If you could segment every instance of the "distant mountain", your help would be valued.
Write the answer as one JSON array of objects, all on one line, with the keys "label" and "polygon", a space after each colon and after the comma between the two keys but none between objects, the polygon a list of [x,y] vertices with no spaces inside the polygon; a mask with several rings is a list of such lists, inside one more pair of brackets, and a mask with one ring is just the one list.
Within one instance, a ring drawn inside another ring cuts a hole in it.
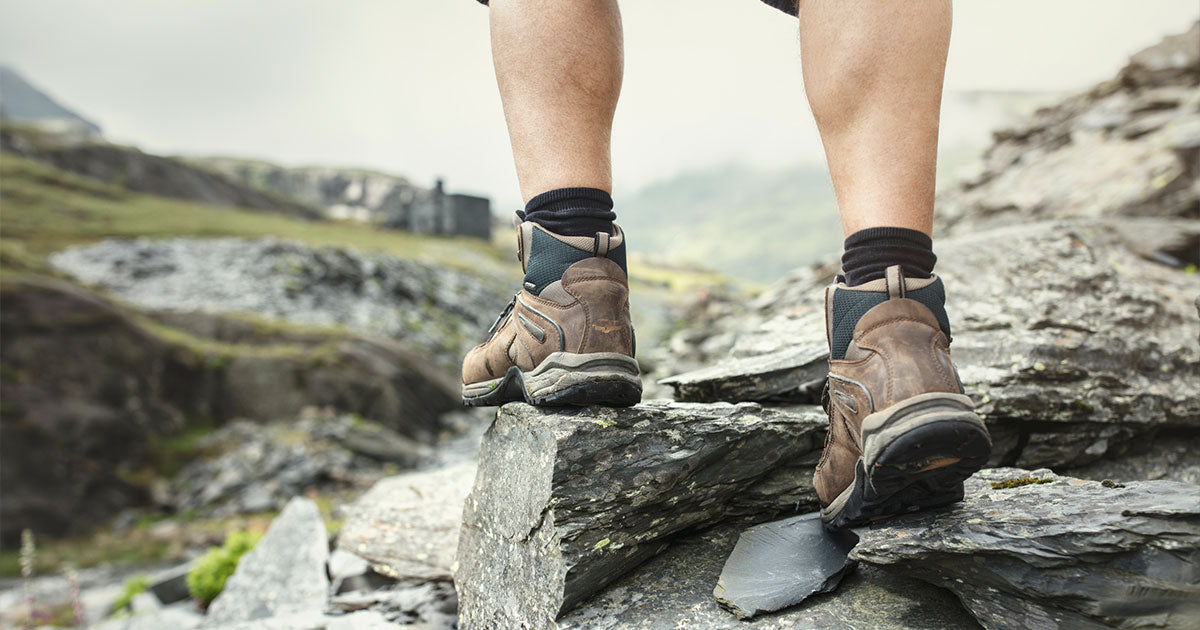
[{"label": "distant mountain", "polygon": [[100,137],[101,129],[98,125],[60,104],[25,80],[19,73],[7,66],[0,66],[0,120],[29,125],[34,125],[58,132],[70,132],[87,137]]}]

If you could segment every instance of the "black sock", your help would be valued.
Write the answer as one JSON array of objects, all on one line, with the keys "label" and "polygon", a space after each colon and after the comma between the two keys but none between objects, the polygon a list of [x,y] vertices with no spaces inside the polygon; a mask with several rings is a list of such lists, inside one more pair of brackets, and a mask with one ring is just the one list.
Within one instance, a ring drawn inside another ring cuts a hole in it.
[{"label": "black sock", "polygon": [[518,215],[522,220],[534,222],[553,233],[565,236],[593,236],[599,232],[612,233],[616,216],[612,209],[614,204],[610,194],[603,190],[592,188],[561,188],[537,195],[528,202],[524,211],[518,211]]},{"label": "black sock", "polygon": [[842,260],[842,271],[846,286],[857,286],[884,277],[887,266],[900,265],[905,276],[911,278],[930,278],[937,259],[932,250],[932,239],[920,231],[896,227],[875,227],[857,231],[845,239]]}]

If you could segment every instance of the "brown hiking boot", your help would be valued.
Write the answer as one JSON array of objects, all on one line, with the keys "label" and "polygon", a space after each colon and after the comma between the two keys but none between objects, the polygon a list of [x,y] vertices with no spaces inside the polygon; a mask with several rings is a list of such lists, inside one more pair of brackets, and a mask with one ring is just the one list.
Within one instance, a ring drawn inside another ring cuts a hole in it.
[{"label": "brown hiking boot", "polygon": [[986,463],[992,446],[985,425],[974,412],[972,401],[964,394],[949,353],[949,325],[944,314],[944,292],[940,279],[904,279],[899,266],[888,267],[885,278],[854,288],[839,284],[826,291],[827,334],[831,349],[829,374],[823,401],[830,423],[824,452],[814,475],[814,485],[823,506],[822,519],[829,529],[841,529],[899,513],[953,503],[963,499],[963,481]]},{"label": "brown hiking boot", "polygon": [[634,353],[634,333],[630,318],[623,232],[614,226],[614,234],[598,233],[593,237],[573,237],[556,235],[534,223],[524,221],[518,231],[518,256],[526,273],[524,285],[494,323],[485,342],[471,350],[464,359],[462,395],[465,405],[490,406],[521,400],[540,406],[585,405],[630,406],[640,401],[642,386]]}]

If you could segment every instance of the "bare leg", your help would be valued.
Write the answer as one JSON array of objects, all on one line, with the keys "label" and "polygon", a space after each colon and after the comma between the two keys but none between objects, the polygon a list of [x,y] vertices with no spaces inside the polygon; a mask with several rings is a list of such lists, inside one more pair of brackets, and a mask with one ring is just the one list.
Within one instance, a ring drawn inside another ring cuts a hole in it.
[{"label": "bare leg", "polygon": [[868,227],[905,227],[931,235],[940,103],[951,25],[951,4],[949,0],[800,0],[800,32],[803,74],[807,95],[823,141],[846,236]]},{"label": "bare leg", "polygon": [[621,21],[616,0],[490,0],[492,52],[523,198],[526,202],[538,194],[558,188],[573,187],[596,188],[611,192],[610,136],[613,118],[623,76],[623,51]]}]

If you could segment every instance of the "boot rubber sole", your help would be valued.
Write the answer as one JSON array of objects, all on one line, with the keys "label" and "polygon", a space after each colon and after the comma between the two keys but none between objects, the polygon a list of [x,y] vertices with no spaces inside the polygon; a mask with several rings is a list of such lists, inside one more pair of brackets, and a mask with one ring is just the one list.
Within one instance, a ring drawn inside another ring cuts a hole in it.
[{"label": "boot rubber sole", "polygon": [[614,407],[633,406],[641,401],[642,387],[638,366],[634,358],[618,353],[577,353],[557,352],[550,355],[533,370],[526,372],[512,365],[502,377],[484,382],[462,385],[463,403],[469,406],[498,406],[508,402],[523,401],[536,406],[579,406],[598,405]]},{"label": "boot rubber sole", "polygon": [[854,482],[820,513],[827,529],[836,530],[859,526],[881,518],[922,509],[938,507],[961,501],[963,497],[963,481],[985,465],[991,453],[991,442],[984,422],[974,413],[972,401],[964,395],[945,393],[927,393],[910,398],[866,417],[862,429],[862,454],[856,465]]}]

